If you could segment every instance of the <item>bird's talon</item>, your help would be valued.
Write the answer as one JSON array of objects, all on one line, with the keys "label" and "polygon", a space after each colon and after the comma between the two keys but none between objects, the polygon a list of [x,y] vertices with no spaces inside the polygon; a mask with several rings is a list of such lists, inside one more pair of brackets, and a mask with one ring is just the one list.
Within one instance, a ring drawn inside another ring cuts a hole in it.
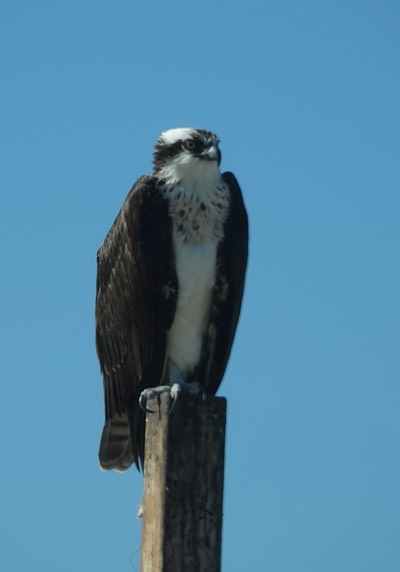
[{"label": "bird's talon", "polygon": [[172,402],[171,406],[169,410],[170,415],[175,406],[179,396],[181,392],[181,385],[177,383],[175,383],[171,386],[170,390],[170,394],[172,401]]},{"label": "bird's talon", "polygon": [[170,408],[168,414],[171,414],[174,408],[177,401],[177,400],[176,396],[175,398],[172,398],[172,403]]},{"label": "bird's talon", "polygon": [[155,411],[148,408],[147,405],[147,400],[154,396],[152,390],[148,389],[143,391],[140,395],[139,400],[139,407],[146,413],[150,413],[154,415]]}]

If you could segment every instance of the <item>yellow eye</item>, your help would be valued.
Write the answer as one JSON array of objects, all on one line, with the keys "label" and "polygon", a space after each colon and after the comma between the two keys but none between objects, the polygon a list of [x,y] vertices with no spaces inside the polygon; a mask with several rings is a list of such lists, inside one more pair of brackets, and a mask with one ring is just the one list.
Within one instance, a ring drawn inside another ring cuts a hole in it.
[{"label": "yellow eye", "polygon": [[188,150],[192,150],[195,149],[196,145],[196,144],[194,140],[189,139],[187,140],[186,140],[184,144],[186,149]]}]

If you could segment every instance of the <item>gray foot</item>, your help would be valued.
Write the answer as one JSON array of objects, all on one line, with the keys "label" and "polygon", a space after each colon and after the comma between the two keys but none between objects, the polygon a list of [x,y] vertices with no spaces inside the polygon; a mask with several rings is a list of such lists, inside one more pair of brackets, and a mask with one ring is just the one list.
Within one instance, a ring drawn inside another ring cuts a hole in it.
[{"label": "gray foot", "polygon": [[179,396],[186,393],[196,394],[200,394],[204,393],[202,386],[196,382],[190,383],[174,383],[171,385],[165,385],[157,387],[145,389],[140,395],[139,401],[139,405],[144,412],[154,413],[154,411],[147,409],[147,400],[165,393],[169,393],[173,401],[169,412],[171,413]]},{"label": "gray foot", "polygon": [[155,412],[147,408],[147,402],[148,400],[160,395],[163,393],[171,393],[171,386],[167,385],[163,385],[161,386],[148,388],[142,391],[139,398],[139,405],[142,410],[149,413],[153,413]]}]

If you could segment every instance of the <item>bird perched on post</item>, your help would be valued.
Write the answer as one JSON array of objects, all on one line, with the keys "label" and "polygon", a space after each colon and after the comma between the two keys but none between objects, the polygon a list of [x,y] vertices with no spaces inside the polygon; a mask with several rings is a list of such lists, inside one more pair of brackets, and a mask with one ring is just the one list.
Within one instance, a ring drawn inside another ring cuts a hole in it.
[{"label": "bird perched on post", "polygon": [[105,421],[100,444],[99,458],[102,469],[126,470],[133,462],[139,468],[144,459],[144,428],[146,399],[162,391],[170,391],[175,399],[181,391],[199,391],[206,394],[215,394],[221,382],[231,350],[241,306],[248,252],[248,220],[240,188],[233,174],[219,172],[221,155],[218,137],[209,131],[191,128],[177,128],[162,133],[155,146],[153,175],[143,176],[135,183],[97,254],[96,331],[96,348],[104,381]]}]

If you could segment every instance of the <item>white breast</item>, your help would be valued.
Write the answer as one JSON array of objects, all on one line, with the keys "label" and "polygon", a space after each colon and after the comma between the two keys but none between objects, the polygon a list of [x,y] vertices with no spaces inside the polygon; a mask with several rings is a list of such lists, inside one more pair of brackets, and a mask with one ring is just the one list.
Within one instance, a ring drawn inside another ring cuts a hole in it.
[{"label": "white breast", "polygon": [[[160,172],[160,176],[166,183],[162,191],[169,204],[169,214],[173,222],[173,240],[178,286],[178,294],[176,311],[172,325],[167,336],[167,345],[169,382],[186,381],[186,377],[199,363],[210,313],[212,294],[215,283],[217,250],[219,242],[223,239],[224,224],[228,215],[229,207],[229,191],[222,179],[216,162],[194,161],[190,168],[184,169],[173,163]],[[176,380],[176,374],[181,378]]]},{"label": "white breast", "polygon": [[169,358],[178,368],[184,379],[187,373],[198,364],[201,354],[203,339],[207,325],[210,310],[212,290],[215,283],[215,276],[217,243],[191,243],[184,240],[178,233],[174,231],[174,240],[176,267],[179,289],[176,312],[172,326],[168,334],[168,344],[167,349]]}]

